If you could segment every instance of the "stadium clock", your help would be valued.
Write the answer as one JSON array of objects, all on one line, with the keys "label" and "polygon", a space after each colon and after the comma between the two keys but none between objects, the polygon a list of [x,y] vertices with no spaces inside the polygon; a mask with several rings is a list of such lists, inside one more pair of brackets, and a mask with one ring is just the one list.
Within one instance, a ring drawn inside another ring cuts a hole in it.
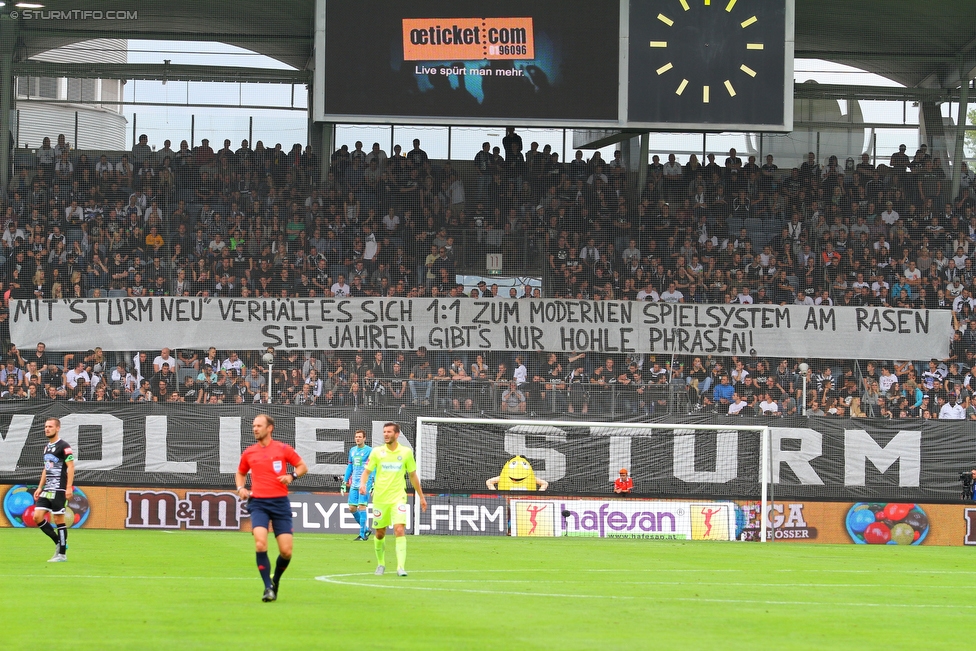
[{"label": "stadium clock", "polygon": [[784,86],[786,82],[787,0],[630,0],[630,75],[628,117],[629,122],[694,125],[706,129],[713,125],[750,127],[783,125],[785,112]]}]

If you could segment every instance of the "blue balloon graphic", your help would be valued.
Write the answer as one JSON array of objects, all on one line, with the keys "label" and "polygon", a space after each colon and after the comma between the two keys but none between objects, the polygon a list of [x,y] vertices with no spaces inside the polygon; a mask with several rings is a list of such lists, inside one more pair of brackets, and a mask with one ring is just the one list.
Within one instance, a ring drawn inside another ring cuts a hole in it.
[{"label": "blue balloon graphic", "polygon": [[876,521],[875,513],[868,509],[863,509],[852,513],[851,514],[848,521],[850,529],[857,533],[862,533],[868,526]]},{"label": "blue balloon graphic", "polygon": [[34,504],[34,500],[31,494],[25,491],[21,491],[9,495],[7,501],[7,508],[11,514],[18,517],[22,515],[28,508]]}]

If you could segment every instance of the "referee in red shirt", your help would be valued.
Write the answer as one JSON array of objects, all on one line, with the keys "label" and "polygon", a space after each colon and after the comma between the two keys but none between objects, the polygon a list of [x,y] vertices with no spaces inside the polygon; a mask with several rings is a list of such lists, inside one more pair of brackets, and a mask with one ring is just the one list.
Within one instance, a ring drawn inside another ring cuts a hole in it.
[{"label": "referee in red shirt", "polygon": [[[257,442],[243,452],[235,477],[239,497],[247,502],[252,524],[252,532],[255,540],[257,565],[265,586],[262,602],[276,601],[280,580],[292,557],[293,539],[292,511],[288,497],[288,485],[308,471],[307,466],[292,447],[273,439],[274,419],[266,414],[259,414],[253,421],[253,433]],[[272,578],[268,553],[268,522],[272,524],[279,552]],[[251,474],[251,492],[245,487],[247,472]],[[286,472],[289,464],[293,467],[293,472]]]}]

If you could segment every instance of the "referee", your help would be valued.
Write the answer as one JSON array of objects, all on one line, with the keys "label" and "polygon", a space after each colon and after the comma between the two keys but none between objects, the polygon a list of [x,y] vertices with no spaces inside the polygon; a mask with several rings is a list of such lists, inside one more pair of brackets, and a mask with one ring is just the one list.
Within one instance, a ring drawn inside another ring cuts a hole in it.
[{"label": "referee", "polygon": [[[272,438],[274,427],[274,419],[266,414],[260,414],[254,418],[252,430],[257,442],[243,452],[235,477],[239,497],[247,502],[252,524],[252,532],[255,541],[257,566],[265,585],[262,602],[276,601],[281,577],[288,566],[292,557],[293,539],[292,513],[288,495],[288,485],[307,472],[307,466],[293,448]],[[267,540],[269,521],[272,525],[279,550],[273,578],[271,574]],[[246,474],[251,473],[251,492],[246,487]],[[294,468],[293,472],[286,472],[289,464]]]}]

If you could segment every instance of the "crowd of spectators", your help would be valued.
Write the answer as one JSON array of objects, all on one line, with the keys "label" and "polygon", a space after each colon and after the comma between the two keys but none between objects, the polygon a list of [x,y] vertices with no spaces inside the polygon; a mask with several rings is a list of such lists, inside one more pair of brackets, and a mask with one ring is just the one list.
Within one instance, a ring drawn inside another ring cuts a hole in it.
[{"label": "crowd of spectators", "polygon": [[164,348],[158,352],[108,353],[100,349],[54,354],[42,343],[26,353],[11,345],[0,369],[0,398],[82,401],[165,402],[205,404],[270,403],[359,409],[368,407],[425,408],[466,413],[496,412],[535,415],[565,413],[613,418],[681,413],[719,414],[780,417],[806,414],[844,417],[952,419],[976,420],[976,371],[933,359],[923,366],[909,360],[809,369],[805,386],[799,360],[780,359],[774,366],[759,358],[663,358],[637,354],[624,356],[587,353],[527,353],[415,351],[277,351],[269,349],[271,363],[257,351],[179,350]]},{"label": "crowd of spectators", "polygon": [[[509,127],[499,147],[485,142],[468,172],[430,159],[417,139],[409,151],[343,146],[329,156],[324,182],[318,182],[322,162],[311,148],[223,143],[223,149],[166,142],[157,151],[143,135],[129,153],[117,155],[76,153],[61,135],[20,161],[6,201],[0,249],[0,338],[8,339],[6,305],[10,299],[135,296],[496,296],[484,283],[466,290],[457,280],[464,258],[461,245],[524,251],[525,260],[545,260],[544,290],[511,290],[510,296],[688,302],[863,305],[952,310],[956,331],[950,358],[929,364],[887,362],[870,367],[815,362],[808,409],[843,415],[939,416],[945,404],[971,411],[969,389],[976,339],[976,286],[972,256],[976,238],[972,173],[964,167],[961,192],[950,197],[946,168],[922,146],[910,159],[904,146],[883,164],[830,157],[822,167],[814,154],[790,171],[731,150],[721,166],[711,154],[706,161],[652,158],[643,188],[618,151],[611,162],[578,151],[569,163],[538,142],[525,148],[517,131]],[[463,410],[603,412],[649,414],[668,409],[791,414],[803,406],[794,360],[782,360],[789,374],[773,374],[768,360],[627,358],[580,353],[566,356],[492,354],[489,359],[432,353],[424,368],[414,362],[428,353],[312,351],[276,366],[270,398],[260,358],[237,370],[200,353],[171,355],[176,373],[149,367],[125,354],[103,359],[99,350],[65,354],[32,370],[15,349],[5,357],[7,397],[143,399],[209,402],[273,400],[307,405],[428,404]],[[382,358],[370,374],[356,360]]]}]

